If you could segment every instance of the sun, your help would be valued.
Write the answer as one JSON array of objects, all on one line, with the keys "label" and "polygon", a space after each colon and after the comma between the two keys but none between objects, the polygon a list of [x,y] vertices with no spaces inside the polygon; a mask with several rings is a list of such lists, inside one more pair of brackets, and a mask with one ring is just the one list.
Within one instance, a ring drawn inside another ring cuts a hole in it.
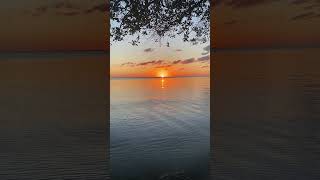
[{"label": "sun", "polygon": [[163,69],[158,72],[158,77],[159,77],[163,78],[168,77],[168,71]]}]

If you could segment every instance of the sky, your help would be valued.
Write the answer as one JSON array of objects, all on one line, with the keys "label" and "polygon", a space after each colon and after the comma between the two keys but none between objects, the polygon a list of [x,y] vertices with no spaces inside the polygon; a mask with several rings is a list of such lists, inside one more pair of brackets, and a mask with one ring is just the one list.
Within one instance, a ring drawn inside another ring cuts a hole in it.
[{"label": "sky", "polygon": [[129,45],[130,37],[120,42],[113,42],[110,48],[111,68],[111,77],[159,77],[163,76],[167,77],[186,76],[208,76],[210,72],[210,62],[209,42],[201,44],[193,45],[189,42],[183,42],[181,36],[170,40],[170,48],[151,39],[142,39],[141,43],[137,46]]},{"label": "sky", "polygon": [[0,12],[0,22],[2,23],[0,31],[0,51],[54,51],[61,50],[65,51],[72,50],[104,50],[108,49],[109,42],[107,37],[109,28],[108,24],[107,5],[105,0],[30,0],[26,1],[20,0],[1,1]]},{"label": "sky", "polygon": [[[210,76],[210,39],[205,43],[192,44],[191,42],[183,42],[183,36],[176,34],[176,38],[170,38],[166,36],[161,37],[161,42],[155,42],[160,37],[146,36],[140,36],[140,42],[137,46],[133,46],[130,42],[135,39],[131,36],[127,36],[124,40],[111,42],[110,51],[111,66],[110,71],[111,77],[173,77],[206,76]],[[198,19],[193,19],[194,23],[198,23]],[[169,42],[169,46],[167,46],[167,42]],[[112,22],[111,23],[112,28]]]},{"label": "sky", "polygon": [[[280,48],[303,47],[320,47],[320,0],[216,0],[211,2],[211,49],[242,49],[265,48]],[[115,76],[122,76],[126,70],[128,76],[134,76],[143,74],[154,75],[158,72],[150,67],[158,67],[157,60],[171,61],[170,72],[175,75],[177,69],[181,69],[181,74],[204,74],[210,71],[202,71],[207,68],[210,69],[208,64],[199,63],[198,58],[202,58],[202,54],[204,50],[210,44],[196,46],[192,46],[179,42],[179,40],[175,40],[176,44],[170,48],[160,47],[148,41],[142,46],[131,48],[126,43],[111,46],[111,63],[112,65],[111,74]],[[184,64],[172,64],[172,62],[179,60],[182,62],[191,62]],[[137,64],[150,61],[153,62],[145,66],[137,65]],[[150,48],[153,50],[147,52],[143,51]],[[175,49],[181,49],[182,51],[175,51]],[[194,60],[189,59],[194,58]]]},{"label": "sky", "polygon": [[245,48],[300,47],[311,47],[320,45],[320,0],[233,0],[215,0],[211,10],[211,22],[212,36],[211,40],[212,48]]},{"label": "sky", "polygon": [[[105,50],[109,51],[109,28],[108,1],[104,0],[11,0],[2,2],[0,8],[0,20],[2,24],[0,31],[0,51],[34,51]],[[299,47],[320,46],[320,0],[214,0],[211,5],[211,48],[255,48],[278,47]],[[171,41],[171,47],[161,46],[150,39],[142,39],[142,44],[133,47],[128,42],[130,38],[123,42],[113,43],[111,47],[111,75],[115,77],[122,76],[159,76],[160,72],[170,76],[178,76],[207,75],[210,70],[208,44],[193,45],[182,42],[181,38],[177,38]]]}]

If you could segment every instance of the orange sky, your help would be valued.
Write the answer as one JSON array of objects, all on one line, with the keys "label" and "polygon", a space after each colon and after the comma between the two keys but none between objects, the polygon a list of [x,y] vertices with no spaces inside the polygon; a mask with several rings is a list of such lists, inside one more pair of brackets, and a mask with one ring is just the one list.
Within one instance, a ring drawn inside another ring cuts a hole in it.
[{"label": "orange sky", "polygon": [[210,60],[209,43],[194,45],[188,42],[184,42],[179,38],[173,39],[172,38],[170,47],[165,46],[161,46],[156,42],[148,40],[142,40],[142,43],[137,46],[133,46],[126,41],[113,43],[111,46],[110,56],[111,60],[111,67],[110,71],[112,77],[161,77],[162,74],[166,77],[187,76],[209,76],[210,72]]}]

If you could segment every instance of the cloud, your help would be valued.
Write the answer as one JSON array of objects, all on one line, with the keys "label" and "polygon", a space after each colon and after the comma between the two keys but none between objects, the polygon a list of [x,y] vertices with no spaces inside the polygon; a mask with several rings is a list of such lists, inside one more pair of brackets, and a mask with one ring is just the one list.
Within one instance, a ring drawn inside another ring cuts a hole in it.
[{"label": "cloud", "polygon": [[80,8],[76,5],[69,2],[63,1],[59,2],[58,2],[53,5],[54,8],[57,9],[66,9],[79,10]]},{"label": "cloud", "polygon": [[173,61],[172,64],[177,64],[181,62],[181,60],[175,60],[177,61]]},{"label": "cloud", "polygon": [[204,65],[206,66],[201,66],[201,68],[208,68],[210,66],[208,65]]},{"label": "cloud", "polygon": [[35,8],[36,9],[31,10],[27,10],[24,12],[28,12],[33,16],[40,16],[48,12],[49,10],[54,12],[55,14],[65,16],[73,16],[83,14],[90,14],[96,12],[100,12],[104,13],[108,11],[109,11],[109,6],[110,8],[109,2],[107,2],[100,4],[93,5],[92,7],[88,8],[81,8],[75,3],[71,3],[67,1],[60,1],[58,2],[52,3],[47,5],[43,5]]},{"label": "cloud", "polygon": [[291,2],[291,4],[298,5],[303,4],[308,2],[308,0],[295,0]]},{"label": "cloud", "polygon": [[137,66],[153,65],[159,65],[163,63],[163,60],[152,60],[154,61],[149,61],[138,63]]},{"label": "cloud", "polygon": [[207,46],[206,46],[203,48],[204,52],[200,54],[205,55],[210,53],[210,45],[209,45]]},{"label": "cloud", "polygon": [[297,20],[311,18],[315,17],[317,15],[313,12],[308,12],[292,17],[291,20]]},{"label": "cloud", "polygon": [[151,65],[149,66],[157,65],[161,65],[165,63],[163,60],[153,60],[151,61],[146,61],[138,63],[131,62],[127,62],[120,65],[123,66],[127,66],[131,67],[140,66],[147,66]]},{"label": "cloud", "polygon": [[34,11],[30,12],[31,11],[26,11],[24,12],[31,13],[32,16],[39,16],[47,12],[49,8],[48,7],[48,6],[43,5],[41,6],[40,6],[34,9]]},{"label": "cloud", "polygon": [[170,64],[166,65],[158,66],[155,68],[168,68],[172,66],[173,65]]},{"label": "cloud", "polygon": [[151,48],[146,48],[148,49],[144,49],[144,52],[151,52],[155,50]]},{"label": "cloud", "polygon": [[127,62],[120,65],[123,66],[128,66],[132,67],[136,65],[135,63],[131,62]]},{"label": "cloud", "polygon": [[210,60],[210,55],[206,55],[208,56],[204,56],[197,59],[197,61],[201,62],[205,62]]},{"label": "cloud", "polygon": [[[309,10],[313,9],[317,10],[314,8],[320,7],[320,0],[289,0],[291,1],[286,1],[287,5],[300,6],[301,6],[301,14],[299,14],[289,19],[294,21],[297,20],[316,18],[320,17],[317,12],[303,12],[303,10]],[[234,9],[240,9],[258,6],[269,4],[276,2],[282,2],[279,0],[214,0],[212,4],[214,6],[220,6],[222,5],[230,7]],[[226,25],[233,25],[239,22],[235,20],[231,20],[223,23]]]},{"label": "cloud", "polygon": [[176,60],[171,63],[172,65],[181,64],[187,64],[199,62],[205,62],[210,61],[210,55],[205,56],[201,57],[196,60],[195,58],[191,58],[183,60]]},{"label": "cloud", "polygon": [[195,62],[195,58],[191,58],[184,60],[180,61],[181,64],[189,64]]},{"label": "cloud", "polygon": [[109,11],[109,3],[105,3],[101,4],[95,5],[94,6],[86,10],[85,11],[86,14],[89,14],[95,12],[104,12],[102,13]]},{"label": "cloud", "polygon": [[200,63],[209,62],[210,60],[210,55],[206,55],[206,56],[199,57],[198,59],[193,58],[189,58],[184,60],[178,60],[172,61],[158,60],[144,61],[139,63],[129,62],[127,62],[120,65],[122,66],[132,67],[143,66],[157,66],[154,68],[166,68],[179,64],[188,64],[200,62]]}]

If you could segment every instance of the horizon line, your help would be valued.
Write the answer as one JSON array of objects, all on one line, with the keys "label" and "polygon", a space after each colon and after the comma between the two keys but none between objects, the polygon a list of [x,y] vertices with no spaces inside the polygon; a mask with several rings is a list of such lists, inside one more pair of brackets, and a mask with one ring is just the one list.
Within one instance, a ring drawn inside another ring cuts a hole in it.
[{"label": "horizon line", "polygon": [[198,75],[182,76],[170,76],[166,77],[152,76],[134,76],[130,77],[126,76],[110,76],[110,79],[115,78],[125,78],[123,79],[128,78],[172,78],[187,77],[210,77],[210,73],[209,75]]}]

